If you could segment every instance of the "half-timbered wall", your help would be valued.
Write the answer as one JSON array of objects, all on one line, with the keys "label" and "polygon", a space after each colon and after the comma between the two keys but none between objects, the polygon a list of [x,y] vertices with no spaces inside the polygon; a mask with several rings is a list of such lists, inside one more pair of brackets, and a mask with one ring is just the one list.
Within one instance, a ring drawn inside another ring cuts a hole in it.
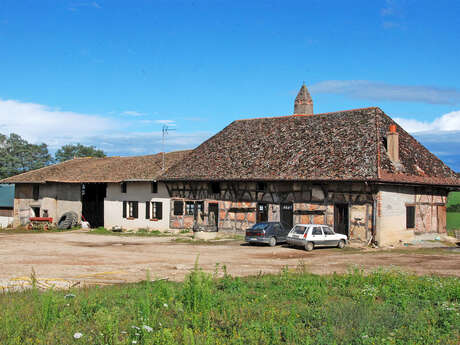
[{"label": "half-timbered wall", "polygon": [[219,210],[218,217],[219,231],[242,232],[256,223],[258,218],[257,208],[260,203],[266,204],[268,209],[267,221],[280,221],[280,204],[292,204],[293,212],[293,224],[300,223],[310,223],[327,224],[334,227],[334,205],[338,203],[347,207],[349,218],[348,230],[351,238],[369,240],[372,229],[373,195],[371,188],[364,184],[356,183],[342,184],[338,183],[320,184],[313,184],[297,182],[222,182],[213,184],[205,182],[168,182],[167,186],[171,197],[171,228],[193,228],[194,216],[190,215],[174,215],[174,200],[180,200],[185,201],[200,200],[204,201],[203,223],[208,224],[208,203],[218,203]]}]

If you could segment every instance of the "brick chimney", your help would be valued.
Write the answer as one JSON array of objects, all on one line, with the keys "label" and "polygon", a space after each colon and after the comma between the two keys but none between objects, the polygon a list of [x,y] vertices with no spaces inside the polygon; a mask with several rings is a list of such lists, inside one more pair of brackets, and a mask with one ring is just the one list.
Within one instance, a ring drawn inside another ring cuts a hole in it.
[{"label": "brick chimney", "polygon": [[389,127],[389,131],[387,133],[387,152],[389,156],[391,161],[395,163],[399,163],[399,135],[396,130],[396,125],[392,123]]},{"label": "brick chimney", "polygon": [[295,100],[294,105],[294,115],[312,115],[313,113],[313,101],[309,92],[305,84],[303,84]]}]

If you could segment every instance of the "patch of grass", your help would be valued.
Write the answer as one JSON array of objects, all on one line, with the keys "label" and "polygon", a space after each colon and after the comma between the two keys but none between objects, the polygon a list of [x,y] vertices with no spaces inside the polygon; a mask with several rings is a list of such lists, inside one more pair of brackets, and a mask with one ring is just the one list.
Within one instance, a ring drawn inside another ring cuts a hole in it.
[{"label": "patch of grass", "polygon": [[451,236],[455,236],[454,230],[460,230],[460,192],[452,192],[448,194],[447,211],[447,230]]},{"label": "patch of grass", "polygon": [[107,229],[103,227],[93,229],[88,233],[92,234],[103,235],[124,236],[150,237],[167,237],[172,235],[158,230],[140,229],[136,232],[115,232]]},{"label": "patch of grass", "polygon": [[439,247],[433,248],[417,248],[408,247],[404,248],[399,248],[379,250],[367,250],[360,253],[365,254],[380,254],[385,253],[406,254],[414,254],[437,255],[441,255],[460,254],[460,252],[446,248]]},{"label": "patch of grass", "polygon": [[212,275],[205,273],[196,267],[182,283],[162,281],[94,288],[66,291],[51,291],[41,292],[35,289],[27,291],[0,295],[0,343],[5,345],[28,344],[293,344],[458,344],[460,340],[460,279],[451,277],[416,276],[395,271],[377,271],[367,275],[358,270],[342,275],[320,276],[306,273],[300,269],[293,271],[286,268],[278,275],[261,275],[244,278],[232,277],[225,271]]},{"label": "patch of grass", "polygon": [[447,224],[447,230],[451,233],[453,234],[454,230],[460,230],[460,212],[447,212],[447,220],[446,218]]}]

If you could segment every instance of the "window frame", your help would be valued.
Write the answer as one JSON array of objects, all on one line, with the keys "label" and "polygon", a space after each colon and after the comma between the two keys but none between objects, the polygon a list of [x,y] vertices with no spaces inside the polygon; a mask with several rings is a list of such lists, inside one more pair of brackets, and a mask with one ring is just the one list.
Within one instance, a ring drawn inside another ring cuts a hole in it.
[{"label": "window frame", "polygon": [[154,201],[152,202],[151,203],[151,219],[161,220],[163,217],[162,218],[163,210],[163,203],[158,201]]},{"label": "window frame", "polygon": [[140,218],[139,217],[139,201],[123,201],[123,210],[122,215],[124,219],[132,220]]},{"label": "window frame", "polygon": [[193,216],[195,213],[196,206],[194,201],[185,201],[185,210],[184,215],[191,216]]}]

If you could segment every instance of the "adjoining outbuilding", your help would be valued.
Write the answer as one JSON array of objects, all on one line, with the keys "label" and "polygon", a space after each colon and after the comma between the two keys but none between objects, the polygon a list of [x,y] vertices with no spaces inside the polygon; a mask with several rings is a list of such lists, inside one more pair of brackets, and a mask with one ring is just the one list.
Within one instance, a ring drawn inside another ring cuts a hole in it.
[{"label": "adjoining outbuilding", "polygon": [[13,224],[13,220],[14,198],[14,186],[5,184],[0,184],[0,228],[5,228]]},{"label": "adjoining outbuilding", "polygon": [[183,159],[161,176],[170,193],[172,206],[171,227],[183,227],[199,222],[222,231],[242,231],[260,221],[281,221],[289,225],[297,223],[313,223],[330,225],[339,233],[345,234],[351,239],[386,244],[409,240],[418,232],[446,232],[446,201],[448,192],[460,189],[460,181],[453,171],[409,134],[379,108],[375,107],[314,115],[311,97],[304,85],[295,101],[295,114],[289,116],[269,117],[235,121],[191,152]]},{"label": "adjoining outbuilding", "polygon": [[[78,158],[18,175],[3,180],[0,182],[15,185],[13,226],[26,225],[31,217],[51,217],[55,223],[65,212],[72,211],[84,220],[88,221],[92,227],[103,226],[107,228],[118,227],[129,229],[146,228],[164,230],[169,229],[169,196],[165,185],[157,180],[158,176],[163,172],[163,153],[152,155],[128,157]],[[187,151],[178,151],[164,154],[165,170],[175,163],[183,158]]]}]

